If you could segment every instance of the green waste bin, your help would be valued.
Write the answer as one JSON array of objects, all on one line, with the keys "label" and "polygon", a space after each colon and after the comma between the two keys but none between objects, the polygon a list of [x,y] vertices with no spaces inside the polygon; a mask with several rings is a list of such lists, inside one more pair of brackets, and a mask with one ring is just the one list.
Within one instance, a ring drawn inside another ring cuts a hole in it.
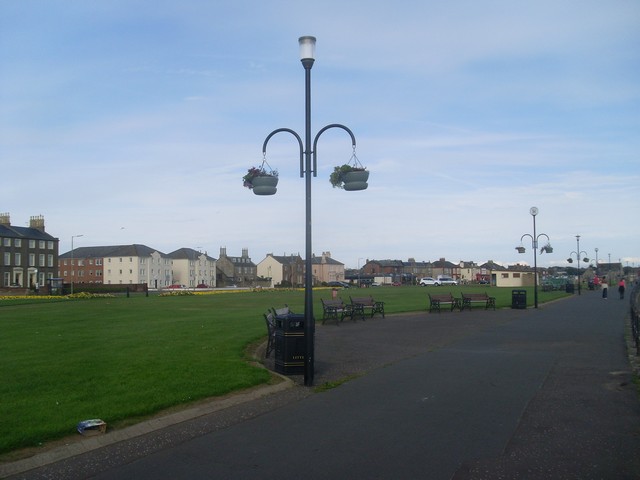
[{"label": "green waste bin", "polygon": [[306,347],[304,331],[304,314],[289,314],[275,317],[275,368],[276,372],[286,375],[304,375]]},{"label": "green waste bin", "polygon": [[566,293],[572,293],[572,295],[575,291],[575,287],[573,283],[567,283],[566,286]]},{"label": "green waste bin", "polygon": [[527,294],[526,290],[512,290],[512,302],[511,309],[527,309]]}]

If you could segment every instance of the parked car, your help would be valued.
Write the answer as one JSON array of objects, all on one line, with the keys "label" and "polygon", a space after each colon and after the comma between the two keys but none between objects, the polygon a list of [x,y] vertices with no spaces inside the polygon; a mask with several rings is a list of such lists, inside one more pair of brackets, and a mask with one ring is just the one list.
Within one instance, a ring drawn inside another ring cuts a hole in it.
[{"label": "parked car", "polygon": [[349,284],[345,282],[339,281],[331,281],[326,285],[333,287],[345,288],[349,288]]},{"label": "parked car", "polygon": [[454,279],[450,277],[441,276],[436,280],[436,284],[437,286],[444,285],[458,285],[458,282]]},{"label": "parked car", "polygon": [[185,289],[186,287],[185,285],[177,284],[173,284],[166,287],[168,289]]},{"label": "parked car", "polygon": [[420,286],[437,285],[436,280],[430,277],[425,277],[421,279],[419,283]]}]

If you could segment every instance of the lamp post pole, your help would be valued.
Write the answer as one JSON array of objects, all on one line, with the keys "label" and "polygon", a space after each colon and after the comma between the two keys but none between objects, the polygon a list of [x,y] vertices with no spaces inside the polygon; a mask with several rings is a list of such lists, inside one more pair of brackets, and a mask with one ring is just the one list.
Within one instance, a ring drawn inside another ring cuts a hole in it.
[{"label": "lamp post pole", "polygon": [[568,260],[572,264],[572,255],[575,254],[577,258],[578,266],[578,294],[581,295],[581,279],[580,264],[581,258],[580,260],[580,255],[584,254],[584,261],[588,263],[589,259],[587,256],[587,252],[583,251],[580,251],[580,235],[576,235],[577,245],[577,251],[572,251]]},{"label": "lamp post pole", "polygon": [[[534,307],[538,309],[538,285],[537,262],[537,257],[538,239],[542,236],[546,237],[549,243],[549,237],[543,233],[537,235],[536,230],[536,217],[539,212],[538,207],[531,207],[529,212],[533,219],[533,235],[529,234],[524,234],[521,238],[521,242],[527,236],[531,238],[534,257]],[[540,251],[546,251],[550,254],[552,250],[549,244]],[[525,251],[524,247],[515,247],[521,254]]]},{"label": "lamp post pole", "polygon": [[75,235],[71,237],[71,294],[75,293],[74,292],[74,272],[75,274],[74,267],[74,238],[84,237],[83,233],[79,235]]},{"label": "lamp post pole", "polygon": [[[267,136],[263,144],[263,155],[266,159],[266,147],[272,136],[280,132],[286,132],[291,134],[297,139],[300,149],[300,177],[305,177],[305,277],[304,300],[304,325],[305,345],[304,382],[307,387],[313,385],[314,371],[314,347],[315,325],[313,313],[312,226],[311,195],[311,177],[317,175],[317,143],[320,136],[323,132],[331,128],[339,128],[344,130],[350,135],[354,152],[356,145],[355,137],[349,128],[340,124],[330,124],[319,130],[312,142],[311,129],[311,71],[314,61],[316,37],[310,36],[304,36],[299,38],[300,58],[305,71],[305,121],[304,146],[301,138],[294,130],[287,128],[280,128],[273,131]],[[361,188],[357,188],[353,190],[366,188],[366,184]]]}]

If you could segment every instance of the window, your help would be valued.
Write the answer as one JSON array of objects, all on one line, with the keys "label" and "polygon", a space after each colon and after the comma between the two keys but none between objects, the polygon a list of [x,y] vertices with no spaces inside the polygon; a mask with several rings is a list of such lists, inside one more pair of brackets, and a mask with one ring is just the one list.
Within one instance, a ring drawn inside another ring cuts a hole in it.
[{"label": "window", "polygon": [[14,265],[21,265],[22,260],[21,259],[21,254],[19,253],[15,253],[14,256]]},{"label": "window", "polygon": [[520,278],[521,276],[521,274],[519,273],[514,273],[513,276],[513,278]]},{"label": "window", "polygon": [[11,255],[9,252],[5,252],[4,255],[4,264],[5,266],[9,266],[11,263]]},{"label": "window", "polygon": [[33,249],[34,248],[36,247],[36,243],[35,240],[31,239],[32,240],[29,240],[28,244],[29,248]]},{"label": "window", "polygon": [[96,259],[96,265],[101,265],[103,264],[102,259]]},{"label": "window", "polygon": [[49,250],[53,250],[54,248],[54,242],[52,241],[48,241],[47,243],[47,247]]},{"label": "window", "polygon": [[3,241],[3,245],[6,247],[10,247],[11,245],[11,239],[9,238],[4,238]]},{"label": "window", "polygon": [[29,255],[29,265],[30,267],[34,267],[35,265],[35,254],[31,253]]},{"label": "window", "polygon": [[54,255],[52,254],[48,254],[48,262],[47,266],[49,267],[53,267],[54,265]]},{"label": "window", "polygon": [[45,243],[47,243],[43,240],[40,240],[39,243],[39,248],[44,249],[45,247]]},{"label": "window", "polygon": [[39,254],[39,265],[40,267],[44,267],[45,265],[45,254]]},{"label": "window", "polygon": [[15,247],[21,247],[21,239],[15,239],[14,243]]}]

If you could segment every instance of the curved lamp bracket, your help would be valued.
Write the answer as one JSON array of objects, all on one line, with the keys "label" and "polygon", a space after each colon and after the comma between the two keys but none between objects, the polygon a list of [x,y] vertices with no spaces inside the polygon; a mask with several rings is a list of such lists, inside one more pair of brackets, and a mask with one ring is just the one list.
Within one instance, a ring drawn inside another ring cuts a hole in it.
[{"label": "curved lamp bracket", "polygon": [[303,143],[301,138],[294,130],[287,128],[280,128],[271,132],[266,138],[263,144],[263,155],[266,159],[266,149],[268,141],[276,134],[282,132],[287,132],[292,134],[297,140],[299,144],[300,154],[300,177],[304,177],[304,170],[303,151],[304,153]]},{"label": "curved lamp bracket", "polygon": [[312,170],[314,178],[317,175],[317,153],[316,149],[318,140],[321,134],[327,130],[333,128],[340,128],[346,131],[350,135],[352,142],[352,146],[355,154],[356,142],[355,137],[352,131],[347,127],[343,125],[339,124],[331,124],[326,126],[319,130],[314,139],[313,144],[313,165]]}]

